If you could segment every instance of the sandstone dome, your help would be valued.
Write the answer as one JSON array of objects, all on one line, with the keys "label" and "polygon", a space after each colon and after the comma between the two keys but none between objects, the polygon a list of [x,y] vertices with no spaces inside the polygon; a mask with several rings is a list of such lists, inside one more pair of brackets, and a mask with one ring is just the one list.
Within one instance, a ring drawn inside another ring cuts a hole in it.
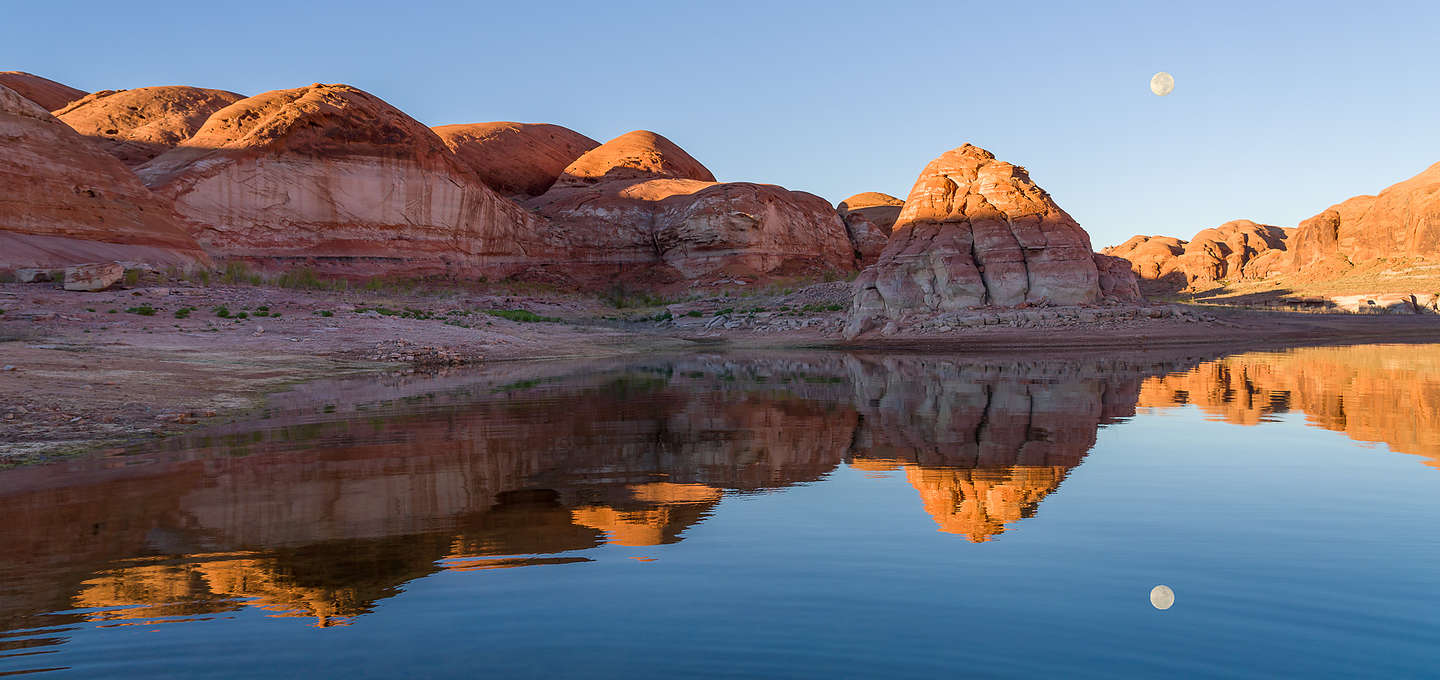
[{"label": "sandstone dome", "polygon": [[481,182],[506,196],[534,197],[544,193],[570,164],[587,152],[599,146],[597,141],[559,125],[504,122],[471,123],[433,127],[442,140]]},{"label": "sandstone dome", "polygon": [[184,86],[162,86],[117,90],[104,90],[89,94],[55,111],[55,115],[72,128],[95,141],[103,148],[129,166],[139,165],[178,145],[193,135],[215,111],[243,99],[242,95],[226,91]]},{"label": "sandstone dome", "polygon": [[557,182],[556,186],[582,186],[604,182],[658,179],[684,179],[708,182],[716,181],[714,175],[702,164],[669,139],[650,131],[636,130],[617,137],[587,152],[566,167]]},{"label": "sandstone dome", "polygon": [[159,193],[172,199],[189,229],[214,255],[304,263],[352,274],[403,273],[410,276],[434,274],[502,275],[530,257],[543,256],[538,219],[477,181],[432,130],[372,94],[347,85],[318,85],[273,91],[240,100],[215,112],[191,138],[136,169],[141,178]]}]

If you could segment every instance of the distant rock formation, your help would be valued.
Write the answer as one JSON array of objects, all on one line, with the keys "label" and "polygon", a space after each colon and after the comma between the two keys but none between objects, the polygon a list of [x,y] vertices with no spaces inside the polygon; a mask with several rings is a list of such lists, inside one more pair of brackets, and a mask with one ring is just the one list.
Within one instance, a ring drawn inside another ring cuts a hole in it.
[{"label": "distant rock formation", "polygon": [[193,135],[214,112],[245,97],[232,92],[184,86],[163,86],[118,90],[102,90],[86,95],[53,112],[60,120],[97,143],[104,149],[131,167],[139,165],[178,145]]},{"label": "distant rock formation", "polygon": [[190,139],[136,169],[153,190],[173,200],[190,231],[214,256],[303,263],[353,274],[401,272],[409,276],[432,274],[503,274],[539,257],[554,255],[542,246],[542,222],[478,181],[433,131],[373,95],[348,85],[319,85],[268,92],[236,102],[214,113]]},{"label": "distant rock formation", "polygon": [[572,162],[600,144],[595,140],[558,125],[505,122],[482,123],[439,126],[432,129],[480,181],[501,194],[521,200],[543,194]]},{"label": "distant rock formation", "polygon": [[84,91],[29,73],[18,71],[2,71],[0,75],[0,87],[6,87],[38,105],[47,111],[54,111],[85,95]]},{"label": "distant rock formation", "polygon": [[31,267],[47,268],[101,261],[137,261],[153,264],[186,265],[206,259],[197,242],[182,229],[167,203],[150,192],[121,162],[102,151],[32,101],[0,85],[0,203],[0,269]]},{"label": "distant rock formation", "polygon": [[1094,303],[1100,299],[1099,280],[1088,234],[1042,189],[1032,182],[1024,168],[997,160],[989,151],[967,144],[941,155],[925,168],[905,202],[890,239],[876,264],[866,269],[857,280],[847,336],[854,337],[884,320],[894,320],[908,314],[930,314],[987,305]]},{"label": "distant rock formation", "polygon": [[855,246],[857,261],[863,267],[875,262],[887,243],[904,204],[904,200],[878,192],[864,192],[850,197],[838,204],[837,209],[845,224],[850,239]]},{"label": "distant rock formation", "polygon": [[1293,239],[1292,270],[1313,275],[1342,273],[1355,265],[1380,259],[1413,258],[1440,261],[1440,162],[1413,177],[1387,188],[1375,196],[1357,196],[1333,206],[1301,223]]},{"label": "distant rock formation", "polygon": [[1119,245],[1102,249],[1102,253],[1130,261],[1134,273],[1141,279],[1143,289],[1158,293],[1209,289],[1226,282],[1260,279],[1285,270],[1288,265],[1286,257],[1287,245],[1292,230],[1245,220],[1235,220],[1216,227],[1202,230],[1189,241],[1163,236],[1136,236]]},{"label": "distant rock formation", "polygon": [[546,193],[524,204],[551,221],[555,241],[564,244],[567,255],[561,266],[567,275],[591,283],[637,282],[642,285],[674,283],[704,278],[759,277],[853,270],[854,250],[839,215],[826,201],[814,195],[765,184],[715,182],[710,171],[668,139],[648,131],[634,131],[595,148],[574,161]]}]

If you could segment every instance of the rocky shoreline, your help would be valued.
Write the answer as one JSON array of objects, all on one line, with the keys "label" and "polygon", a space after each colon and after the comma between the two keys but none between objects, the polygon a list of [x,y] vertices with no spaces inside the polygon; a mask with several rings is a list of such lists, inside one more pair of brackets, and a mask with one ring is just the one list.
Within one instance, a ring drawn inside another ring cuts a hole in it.
[{"label": "rocky shoreline", "polygon": [[895,320],[892,328],[847,342],[843,335],[850,286],[844,281],[743,295],[727,291],[680,301],[619,309],[603,298],[573,293],[474,288],[355,291],[296,290],[264,285],[206,285],[166,280],[92,293],[67,292],[52,284],[0,284],[0,453],[0,465],[39,461],[66,454],[138,444],[191,430],[256,417],[272,394],[314,381],[350,375],[484,369],[495,362],[613,357],[645,353],[802,347],[827,350],[938,351],[957,355],[1009,351],[1038,359],[1059,353],[1088,352],[1123,355],[1148,349],[1186,347],[1218,352],[1292,344],[1440,340],[1440,316],[1362,316],[1259,312],[1187,305],[1104,305],[971,310]]}]

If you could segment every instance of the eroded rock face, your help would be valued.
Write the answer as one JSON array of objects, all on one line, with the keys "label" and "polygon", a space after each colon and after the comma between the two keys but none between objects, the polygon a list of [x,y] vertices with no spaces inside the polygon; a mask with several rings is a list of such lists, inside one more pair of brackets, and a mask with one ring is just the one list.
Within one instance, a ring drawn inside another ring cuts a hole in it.
[{"label": "eroded rock face", "polygon": [[566,275],[589,285],[631,280],[644,285],[673,283],[707,277],[757,277],[851,270],[854,266],[854,251],[838,213],[821,197],[764,184],[714,182],[712,174],[677,146],[657,134],[644,131],[628,133],[576,159],[549,191],[525,204],[550,221],[554,240],[564,244],[567,255],[558,265]]},{"label": "eroded rock face", "polygon": [[193,135],[213,112],[240,100],[243,96],[232,92],[184,86],[140,87],[127,90],[102,90],[84,96],[54,112],[60,120],[95,142],[127,165],[133,167],[145,162],[176,146]]},{"label": "eroded rock face", "polygon": [[347,85],[319,85],[274,91],[241,100],[214,113],[192,138],[136,169],[139,175],[158,193],[173,200],[187,227],[216,256],[298,262],[351,274],[504,274],[535,258],[554,256],[542,245],[542,222],[473,178],[434,132],[373,95]]},{"label": "eroded rock face", "polygon": [[1101,253],[1127,260],[1145,288],[1155,292],[1173,292],[1187,289],[1202,290],[1214,287],[1224,281],[1238,281],[1259,279],[1283,271],[1287,265],[1287,247],[1292,231],[1277,226],[1258,224],[1248,220],[1235,220],[1213,228],[1203,230],[1187,241],[1165,236],[1136,236],[1119,245],[1103,249]]},{"label": "eroded rock face", "polygon": [[442,140],[475,175],[480,181],[501,194],[522,199],[543,194],[572,162],[600,144],[595,140],[558,125],[505,122],[481,123],[440,126],[433,128]]},{"label": "eroded rock face", "polygon": [[198,244],[182,229],[168,204],[150,192],[121,162],[102,151],[39,106],[10,89],[0,86],[0,270],[27,267],[52,268],[99,261],[133,261],[170,265],[187,265],[206,259]]},{"label": "eroded rock face", "polygon": [[1129,262],[1122,258],[1097,253],[1093,255],[1099,278],[1099,288],[1103,298],[1110,301],[1130,303],[1142,303],[1145,299],[1140,288],[1138,279]]},{"label": "eroded rock face", "polygon": [[887,243],[904,203],[901,199],[878,192],[864,192],[850,197],[838,204],[837,210],[846,226],[847,232],[855,248],[857,260],[860,266],[866,266],[875,262]]},{"label": "eroded rock face", "polygon": [[54,111],[85,95],[84,91],[29,73],[18,71],[2,71],[0,75],[0,86],[9,88],[47,111]]},{"label": "eroded rock face", "polygon": [[1336,205],[1301,223],[1294,240],[1293,267],[1301,273],[1318,268],[1342,272],[1354,265],[1383,258],[1417,258],[1429,260],[1440,259],[1440,162],[1413,177],[1387,188],[1375,196],[1358,196]]},{"label": "eroded rock face", "polygon": [[1024,303],[1075,304],[1096,302],[1100,297],[1099,280],[1087,233],[1042,189],[1033,183],[1023,168],[997,160],[990,152],[968,144],[943,154],[924,169],[906,201],[889,241],[876,264],[863,271],[855,285],[856,294],[846,335],[855,336],[883,320],[910,314],[931,314],[985,305],[1012,306]]}]

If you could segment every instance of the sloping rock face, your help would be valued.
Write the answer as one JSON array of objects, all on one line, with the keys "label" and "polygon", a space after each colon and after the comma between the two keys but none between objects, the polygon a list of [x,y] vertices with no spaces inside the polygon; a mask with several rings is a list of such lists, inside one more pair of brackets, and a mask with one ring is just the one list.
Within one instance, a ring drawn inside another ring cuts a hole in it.
[{"label": "sloping rock face", "polygon": [[89,94],[55,111],[57,117],[75,130],[88,137],[130,167],[137,166],[176,146],[193,135],[214,112],[245,97],[232,92],[183,86],[137,88],[126,90],[104,90]]},{"label": "sloping rock face", "polygon": [[587,285],[635,282],[639,285],[662,285],[710,277],[758,277],[853,270],[854,250],[838,213],[821,197],[772,185],[714,182],[710,172],[668,140],[656,134],[642,131],[626,134],[587,153],[572,163],[547,193],[524,204],[551,221],[554,240],[566,245],[565,261],[556,264],[569,277]]},{"label": "sloping rock face", "polygon": [[136,170],[156,192],[172,200],[190,230],[213,255],[305,264],[346,274],[370,275],[397,271],[408,275],[504,275],[537,257],[554,256],[542,246],[542,222],[474,179],[433,131],[371,94],[347,85],[320,85],[273,91],[242,100],[214,113],[194,136]]},{"label": "sloping rock face", "polygon": [[432,129],[481,182],[503,195],[524,199],[543,194],[572,162],[600,144],[595,140],[558,125],[505,122],[480,123],[440,126]]},{"label": "sloping rock face", "polygon": [[1386,258],[1417,258],[1429,260],[1440,259],[1440,162],[1416,176],[1387,188],[1375,196],[1358,196],[1336,205],[1301,223],[1294,240],[1293,268],[1301,272],[1317,267],[1340,270],[1348,269],[1350,265]]},{"label": "sloping rock face", "polygon": [[1198,233],[1189,241],[1163,236],[1136,236],[1119,245],[1103,249],[1102,253],[1129,261],[1143,288],[1153,292],[1174,292],[1187,289],[1209,289],[1224,281],[1235,281],[1259,279],[1282,271],[1288,266],[1287,249],[1292,230],[1245,220],[1236,220]]},{"label": "sloping rock face", "polygon": [[967,144],[939,156],[924,169],[906,201],[889,240],[877,263],[864,271],[857,280],[847,335],[855,336],[884,319],[896,319],[909,313],[930,314],[986,305],[1012,306],[1024,303],[1081,304],[1100,300],[1099,279],[1087,233],[1042,189],[1033,183],[1023,168],[998,160],[986,150]]},{"label": "sloping rock face", "polygon": [[875,262],[886,245],[905,201],[892,196],[877,192],[864,192],[850,197],[838,204],[837,210],[846,226],[847,232],[855,248],[857,260],[862,267]]},{"label": "sloping rock face", "polygon": [[84,91],[29,73],[17,71],[0,71],[0,86],[9,88],[21,96],[35,103],[47,111],[54,111],[85,95]]},{"label": "sloping rock face", "polygon": [[182,229],[167,203],[150,192],[121,162],[103,152],[33,102],[0,85],[0,270],[28,267],[52,268],[84,263],[115,260],[182,266],[206,259],[198,244]]}]

